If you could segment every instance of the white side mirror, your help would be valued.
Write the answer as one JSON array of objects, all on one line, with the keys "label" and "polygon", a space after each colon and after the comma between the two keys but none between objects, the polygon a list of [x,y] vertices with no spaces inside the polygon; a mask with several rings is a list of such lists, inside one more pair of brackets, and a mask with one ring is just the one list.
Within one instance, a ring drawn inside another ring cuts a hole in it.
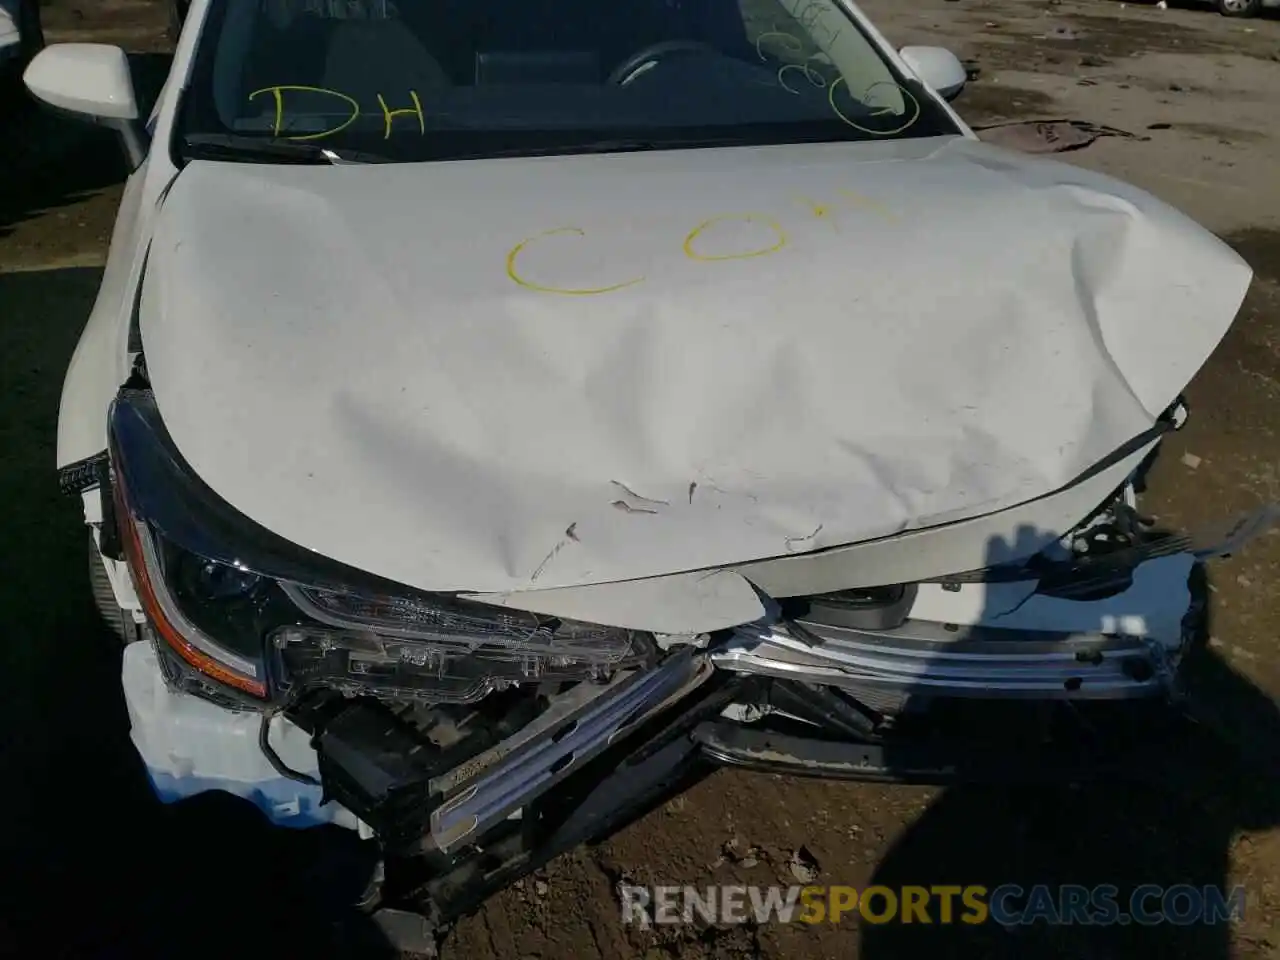
[{"label": "white side mirror", "polygon": [[905,46],[899,52],[904,61],[922,82],[948,101],[958,96],[967,82],[967,73],[961,61],[950,51],[944,48],[929,46]]},{"label": "white side mirror", "polygon": [[131,167],[137,168],[145,159],[148,137],[141,123],[127,55],[121,48],[109,45],[86,43],[62,43],[46,47],[33,58],[24,71],[23,80],[34,97],[53,108],[117,130]]},{"label": "white side mirror", "polygon": [[34,57],[24,72],[24,82],[34,96],[50,106],[86,118],[101,121],[134,121],[138,119],[138,110],[127,57],[123,50],[116,46],[86,43],[65,43],[48,46]]}]

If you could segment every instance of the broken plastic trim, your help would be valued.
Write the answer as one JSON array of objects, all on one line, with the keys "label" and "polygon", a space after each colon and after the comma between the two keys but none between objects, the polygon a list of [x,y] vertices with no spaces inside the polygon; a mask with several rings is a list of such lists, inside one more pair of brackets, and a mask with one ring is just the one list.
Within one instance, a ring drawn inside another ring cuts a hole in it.
[{"label": "broken plastic trim", "polygon": [[703,683],[712,672],[705,658],[685,652],[668,657],[661,665],[633,676],[608,696],[595,700],[556,735],[528,744],[487,769],[483,774],[431,814],[431,837],[440,850],[449,850],[483,832],[547,790],[654,713],[679,700]]},{"label": "broken plastic trim", "polygon": [[966,783],[1063,783],[1132,773],[1138,763],[1160,753],[1155,744],[1138,756],[1131,753],[1091,756],[1059,748],[962,750],[920,742],[884,744],[827,740],[756,729],[727,721],[704,721],[689,734],[706,759],[720,765],[784,775],[859,782],[936,785]]},{"label": "broken plastic trim", "polygon": [[79,495],[100,486],[100,470],[108,461],[108,451],[103,451],[60,468],[58,472],[58,480],[60,492],[65,495]]},{"label": "broken plastic trim", "polygon": [[544,713],[492,746],[440,770],[436,767],[440,754],[416,731],[381,706],[362,699],[347,701],[339,711],[314,724],[324,789],[376,828],[390,846],[399,850],[452,855],[478,841],[517,812],[525,809],[668,708],[705,698],[696,694],[715,674],[705,655],[684,649],[656,666],[625,671],[607,683],[582,683],[563,693]]},{"label": "broken plastic trim", "polygon": [[[326,790],[392,842],[388,849],[416,861],[412,891],[401,901],[442,924],[474,909],[488,897],[580,843],[602,841],[718,766],[733,765],[794,775],[861,781],[941,784],[963,782],[1072,782],[1096,776],[1140,776],[1176,751],[1183,730],[1177,714],[1159,702],[1070,705],[1048,717],[1033,703],[998,715],[1032,721],[1016,732],[994,729],[903,728],[869,739],[859,723],[851,730],[849,702],[841,700],[833,711],[832,690],[788,681],[765,682],[713,670],[698,688],[679,687],[664,701],[656,690],[633,722],[624,722],[593,757],[575,761],[561,778],[537,777],[531,790],[525,776],[498,777],[508,760],[530,773],[558,761],[556,749],[585,719],[582,699],[521,743],[510,737],[455,769],[467,771],[445,789],[415,762],[411,743],[398,736],[395,723],[364,701],[348,702],[336,717],[318,726],[317,744]],[[507,813],[486,817],[486,830],[471,816],[460,823],[477,825],[443,850],[436,846],[431,811],[441,809],[440,796],[464,797],[483,783],[500,791],[491,795]],[[794,706],[801,724],[741,723],[720,718],[728,705],[763,703]],[[597,691],[585,701],[592,709],[611,712],[626,690],[674,665],[666,663]],[[1121,735],[1102,719],[1118,716],[1132,723]],[[531,753],[540,753],[537,765],[525,767]]]}]

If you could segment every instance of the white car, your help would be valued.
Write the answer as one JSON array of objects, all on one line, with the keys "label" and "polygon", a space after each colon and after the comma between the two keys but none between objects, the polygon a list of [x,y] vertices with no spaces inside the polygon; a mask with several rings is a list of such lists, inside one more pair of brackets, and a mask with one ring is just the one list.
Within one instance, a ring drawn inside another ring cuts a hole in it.
[{"label": "white car", "polygon": [[44,44],[37,0],[0,0],[0,70],[7,71],[16,65],[20,70]]},{"label": "white car", "polygon": [[[1150,529],[1135,510],[1142,469],[1186,413],[1179,394],[1227,331],[1252,279],[1248,266],[1217,238],[1152,196],[1103,175],[983,145],[948,104],[966,81],[961,63],[940,48],[895,48],[846,0],[570,0],[551,6],[504,0],[193,0],[167,83],[150,118],[138,117],[124,52],[100,45],[53,45],[28,67],[27,85],[43,102],[117,126],[132,163],[99,296],[65,377],[57,456],[64,490],[83,499],[99,602],[125,641],[122,678],[137,747],[165,800],[219,788],[249,799],[282,825],[342,822],[429,871],[410,906],[445,920],[559,851],[608,832],[698,763],[738,764],[834,778],[909,779],[1075,773],[1031,719],[1081,717],[1095,700],[1170,701],[1195,621],[1198,561],[1240,544],[1274,517],[1264,510],[1217,543]],[[967,706],[1002,711],[997,731],[948,719]],[[1109,725],[1093,760],[1124,739]]]},{"label": "white car", "polygon": [[1273,9],[1280,8],[1280,0],[1213,0],[1218,10],[1222,15],[1230,17],[1253,17],[1259,15],[1265,9]]}]

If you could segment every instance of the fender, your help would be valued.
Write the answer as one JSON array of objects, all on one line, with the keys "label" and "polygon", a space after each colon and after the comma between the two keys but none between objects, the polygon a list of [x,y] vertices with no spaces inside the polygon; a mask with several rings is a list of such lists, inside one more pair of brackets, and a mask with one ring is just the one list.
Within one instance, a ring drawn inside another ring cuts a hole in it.
[{"label": "fender", "polygon": [[[151,139],[147,156],[126,181],[99,291],[64,378],[58,417],[56,465],[60,472],[106,451],[107,411],[120,385],[129,377],[135,353],[140,349],[137,341],[136,308],[156,218],[170,187],[180,172],[168,149],[174,113],[187,83],[198,30],[192,30],[178,41],[169,75],[151,111],[146,127]],[[193,21],[201,22],[208,8],[208,0],[185,0],[182,5]]]},{"label": "fender", "polygon": [[165,187],[151,204],[144,204],[149,179],[163,172],[146,163],[130,176],[124,191],[99,291],[64,377],[59,409],[56,454],[59,472],[100,454],[106,449],[106,414],[111,401],[131,370],[137,301],[155,216],[172,175],[165,176]]}]

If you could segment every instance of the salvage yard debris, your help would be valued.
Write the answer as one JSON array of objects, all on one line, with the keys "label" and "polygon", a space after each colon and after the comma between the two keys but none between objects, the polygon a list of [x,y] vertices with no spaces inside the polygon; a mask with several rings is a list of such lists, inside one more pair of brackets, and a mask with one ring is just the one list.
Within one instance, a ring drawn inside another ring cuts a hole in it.
[{"label": "salvage yard debris", "polygon": [[982,140],[1007,148],[1033,154],[1058,153],[1080,149],[1091,144],[1100,137],[1110,136],[1142,141],[1151,139],[1121,129],[1082,120],[1057,119],[1053,120],[1019,120],[994,123],[972,127]]}]

